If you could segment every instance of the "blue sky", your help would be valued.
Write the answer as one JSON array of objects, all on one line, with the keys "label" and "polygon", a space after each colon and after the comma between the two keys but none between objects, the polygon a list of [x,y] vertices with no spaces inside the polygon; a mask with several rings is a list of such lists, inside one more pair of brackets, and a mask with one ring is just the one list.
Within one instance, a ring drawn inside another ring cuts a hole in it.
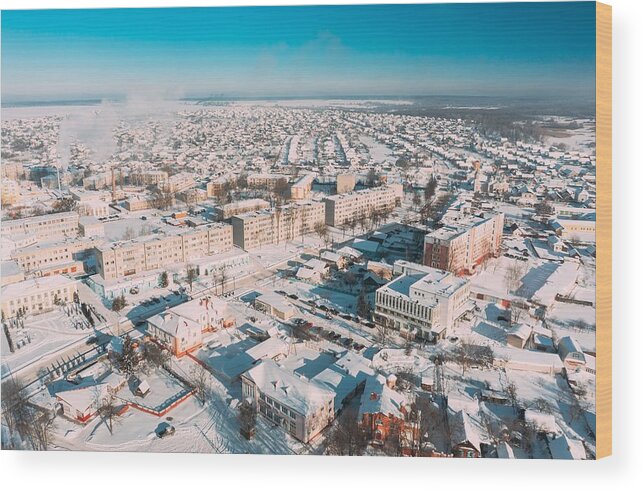
[{"label": "blue sky", "polygon": [[440,95],[500,95],[546,97],[593,97],[595,70],[595,7],[593,2],[564,3],[391,5],[367,6],[73,10],[2,11],[2,96],[5,101],[16,100],[129,96],[138,93],[155,93],[163,97],[223,95],[229,96]]}]

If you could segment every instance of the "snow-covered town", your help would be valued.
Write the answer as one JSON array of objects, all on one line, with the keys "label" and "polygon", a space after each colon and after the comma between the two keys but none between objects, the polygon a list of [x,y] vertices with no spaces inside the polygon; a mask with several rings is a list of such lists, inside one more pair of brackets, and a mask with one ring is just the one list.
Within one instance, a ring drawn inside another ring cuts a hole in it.
[{"label": "snow-covered town", "polygon": [[163,102],[150,111],[134,102],[2,107],[1,350],[3,448],[67,450],[404,456],[529,459],[593,459],[595,455],[595,120],[587,117],[542,116],[504,128],[486,126],[466,116],[422,113],[415,100],[357,98]]}]

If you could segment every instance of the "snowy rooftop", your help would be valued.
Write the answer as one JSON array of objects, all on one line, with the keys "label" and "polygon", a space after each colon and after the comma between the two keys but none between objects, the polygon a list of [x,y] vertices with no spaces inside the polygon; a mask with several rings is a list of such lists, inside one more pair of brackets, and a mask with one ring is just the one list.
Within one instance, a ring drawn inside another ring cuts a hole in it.
[{"label": "snowy rooftop", "polygon": [[281,367],[271,360],[266,360],[247,372],[244,377],[254,382],[262,393],[275,400],[304,415],[312,414],[335,398],[335,394],[332,390],[318,382],[299,377],[290,371]]},{"label": "snowy rooftop", "polygon": [[406,399],[404,395],[390,388],[386,384],[386,379],[381,375],[367,378],[363,394],[360,403],[359,414],[360,418],[365,414],[381,414],[388,415],[399,418],[404,418],[404,414],[401,409],[406,405]]},{"label": "snowy rooftop", "polygon": [[77,282],[63,275],[53,275],[49,276],[29,279],[16,283],[5,286],[1,290],[3,299],[7,299],[21,297],[32,294],[36,294],[43,291],[47,291],[58,288],[64,288],[75,284]]}]

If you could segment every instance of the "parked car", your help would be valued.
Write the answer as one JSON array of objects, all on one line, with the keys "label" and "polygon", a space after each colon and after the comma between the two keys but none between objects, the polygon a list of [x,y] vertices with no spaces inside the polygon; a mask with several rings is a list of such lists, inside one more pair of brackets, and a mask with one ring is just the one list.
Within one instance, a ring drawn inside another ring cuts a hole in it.
[{"label": "parked car", "polygon": [[176,428],[172,425],[167,425],[158,431],[158,435],[160,439],[165,437],[174,435],[176,430],[174,429]]}]

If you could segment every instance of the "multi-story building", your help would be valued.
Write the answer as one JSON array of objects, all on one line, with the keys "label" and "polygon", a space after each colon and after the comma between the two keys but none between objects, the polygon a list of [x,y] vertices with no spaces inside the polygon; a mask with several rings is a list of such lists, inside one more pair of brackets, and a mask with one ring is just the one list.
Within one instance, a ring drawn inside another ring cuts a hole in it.
[{"label": "multi-story building", "polygon": [[374,188],[342,194],[330,196],[324,199],[326,207],[325,212],[325,221],[329,226],[339,227],[347,223],[352,219],[356,219],[362,216],[370,217],[374,212],[390,211],[394,209],[396,205],[396,191],[393,187],[387,186]]},{"label": "multi-story building", "polygon": [[77,289],[76,281],[62,275],[47,276],[49,277],[29,279],[3,287],[1,291],[1,310],[5,317],[10,318],[15,316],[20,309],[26,314],[34,314],[43,313],[54,309],[57,303],[63,303],[72,302]]},{"label": "multi-story building", "polygon": [[88,255],[93,248],[100,243],[100,239],[90,238],[78,238],[59,241],[35,244],[30,246],[14,250],[11,254],[12,259],[16,261],[25,272],[31,272],[56,266],[71,263]]},{"label": "multi-story building", "polygon": [[114,279],[162,268],[174,263],[185,262],[208,255],[220,253],[230,250],[233,246],[232,239],[232,225],[217,223],[200,227],[176,234],[146,236],[129,241],[112,243],[97,247],[96,253],[98,272],[104,279]]},{"label": "multi-story building", "polygon": [[1,182],[0,196],[2,205],[4,206],[17,204],[21,200],[20,191],[20,185],[15,181],[7,178],[3,178]]},{"label": "multi-story building", "polygon": [[149,198],[142,197],[138,196],[134,196],[124,201],[123,205],[127,210],[131,212],[144,210],[149,209],[153,206]]},{"label": "multi-story building", "polygon": [[281,207],[268,210],[262,210],[233,216],[231,220],[233,231],[234,245],[248,250],[269,244],[278,244],[300,238],[313,232],[316,226],[324,223],[325,207],[323,202],[311,201],[291,203]]},{"label": "multi-story building", "polygon": [[221,176],[210,180],[206,185],[207,198],[210,198],[218,196],[225,191],[227,184],[231,182],[235,179],[231,176]]},{"label": "multi-story building", "polygon": [[337,194],[342,194],[350,192],[354,190],[356,182],[355,174],[338,174],[336,180],[336,188]]},{"label": "multi-story building", "polygon": [[265,360],[242,375],[242,391],[244,399],[249,399],[258,413],[274,424],[281,426],[290,434],[302,442],[307,443],[331,423],[334,418],[334,406],[335,392],[318,382],[300,377],[270,360]]},{"label": "multi-story building", "polygon": [[80,201],[77,207],[78,213],[83,216],[90,216],[99,218],[102,217],[107,217],[110,213],[109,209],[109,205],[105,201],[97,200]]},{"label": "multi-story building", "polygon": [[399,275],[376,291],[375,313],[374,317],[377,324],[399,331],[406,337],[416,337],[432,341],[443,338],[452,327],[454,322],[469,309],[470,284],[468,280],[460,278],[449,272],[405,261],[396,261],[393,272]]},{"label": "multi-story building", "polygon": [[23,281],[25,279],[23,270],[15,260],[9,260],[5,261],[0,261],[0,286],[4,286]]},{"label": "multi-story building", "polygon": [[455,220],[451,223],[426,235],[424,242],[424,254],[423,263],[428,266],[446,270],[459,274],[471,274],[477,266],[491,256],[497,256],[500,251],[504,221],[504,213],[488,213],[482,216],[470,216],[460,220]]},{"label": "multi-story building", "polygon": [[258,210],[270,208],[270,204],[268,201],[257,198],[255,199],[251,199],[236,201],[227,204],[214,207],[214,214],[218,220],[226,220],[235,215],[238,215]]},{"label": "multi-story building", "polygon": [[147,170],[139,173],[135,172],[130,176],[131,180],[135,181],[136,184],[149,185],[153,185],[160,186],[167,182],[168,182],[169,176],[167,172],[162,170]]},{"label": "multi-story building", "polygon": [[288,182],[290,176],[278,174],[266,174],[256,173],[254,174],[250,174],[247,178],[247,182],[249,187],[272,189],[281,181]]},{"label": "multi-story building", "polygon": [[5,160],[0,168],[0,174],[3,178],[7,178],[16,181],[23,178],[25,176],[25,172],[24,165],[20,162],[6,162]]},{"label": "multi-story building", "polygon": [[164,185],[166,190],[171,193],[180,193],[185,191],[195,186],[196,184],[193,174],[188,172],[182,172],[177,174],[176,174],[169,177],[165,185]]},{"label": "multi-story building", "polygon": [[39,239],[45,239],[49,240],[57,238],[72,237],[76,237],[78,234],[79,214],[75,212],[64,212],[13,220],[3,221],[2,226],[3,235],[10,237],[18,235],[33,235]]},{"label": "multi-story building", "polygon": [[298,200],[309,199],[312,188],[312,185],[315,178],[315,174],[305,174],[297,179],[290,187],[290,199]]}]

